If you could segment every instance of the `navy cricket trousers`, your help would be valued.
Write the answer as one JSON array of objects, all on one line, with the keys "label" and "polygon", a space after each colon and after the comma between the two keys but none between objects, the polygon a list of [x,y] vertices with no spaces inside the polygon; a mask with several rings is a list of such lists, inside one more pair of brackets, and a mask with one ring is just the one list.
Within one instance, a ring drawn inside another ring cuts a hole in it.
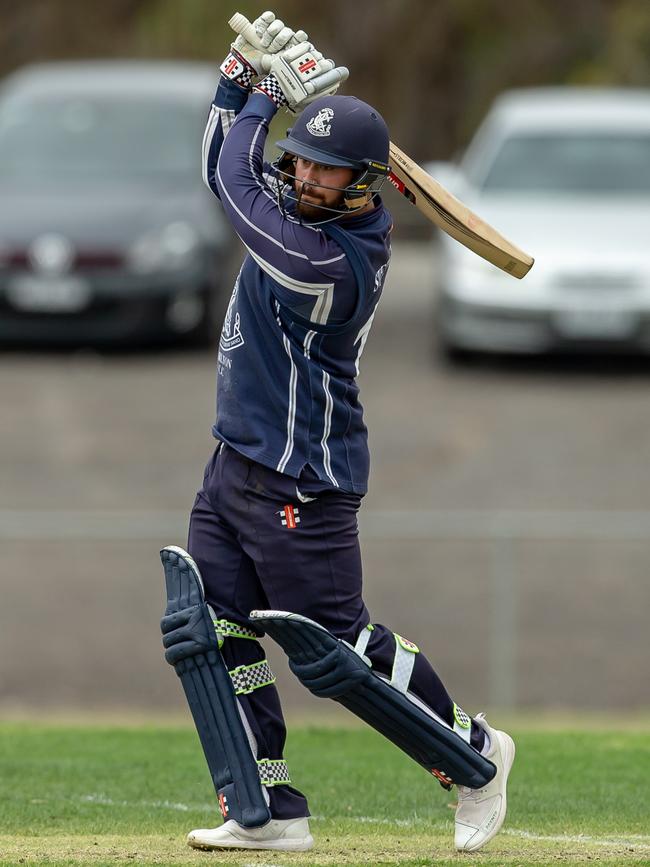
[{"label": "navy cricket trousers", "polygon": [[[324,484],[308,467],[298,480],[257,463],[224,444],[219,444],[209,462],[191,513],[188,549],[199,568],[204,582],[207,601],[219,617],[252,628],[248,615],[252,609],[277,609],[295,612],[315,620],[337,637],[353,644],[371,619],[362,598],[362,569],[356,517],[362,497]],[[282,759],[286,731],[279,696],[273,684],[238,697],[258,744],[258,758]],[[453,725],[453,702],[423,654],[418,652],[409,689]],[[269,789],[272,817],[282,819],[309,815],[305,797],[291,785],[278,785]],[[365,652],[378,672],[391,675],[395,644],[393,632],[377,623]],[[228,669],[266,658],[257,640],[226,638],[222,651]]]}]

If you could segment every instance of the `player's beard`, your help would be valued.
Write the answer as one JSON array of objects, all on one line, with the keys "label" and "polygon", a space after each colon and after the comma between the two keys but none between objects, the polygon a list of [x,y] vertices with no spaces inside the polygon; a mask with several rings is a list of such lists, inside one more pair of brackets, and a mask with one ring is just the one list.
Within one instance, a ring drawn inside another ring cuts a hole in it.
[{"label": "player's beard", "polygon": [[308,220],[318,220],[332,216],[332,211],[323,209],[325,207],[337,210],[341,209],[344,194],[341,192],[334,202],[329,203],[321,196],[316,194],[313,189],[307,186],[298,194],[296,208],[300,216]]}]

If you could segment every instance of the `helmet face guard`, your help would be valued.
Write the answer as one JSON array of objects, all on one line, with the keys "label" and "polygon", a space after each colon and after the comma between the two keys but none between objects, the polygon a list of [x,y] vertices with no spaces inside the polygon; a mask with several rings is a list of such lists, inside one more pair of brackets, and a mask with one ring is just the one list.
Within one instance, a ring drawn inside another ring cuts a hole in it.
[{"label": "helmet face guard", "polygon": [[[304,220],[311,225],[318,225],[326,223],[365,207],[381,189],[390,171],[390,166],[371,160],[365,160],[355,163],[340,159],[335,162],[330,155],[302,146],[294,147],[294,142],[285,142],[291,145],[291,150],[285,150],[276,161],[272,164],[278,175],[278,183],[276,189],[278,204],[282,212],[286,213],[289,202],[295,206],[297,216],[302,223],[299,207],[306,186],[343,193],[340,206],[334,207],[309,202],[310,207],[322,211],[325,217],[321,220]],[[295,173],[295,160],[299,157],[323,165],[352,169],[356,173],[351,183],[344,187],[335,187],[323,183],[317,184],[302,181]],[[297,183],[301,184],[300,194],[297,191]],[[284,141],[277,144],[284,145]]]},{"label": "helmet face guard", "polygon": [[[276,143],[282,154],[273,165],[277,173],[277,190],[279,207],[284,211],[290,202],[295,204],[300,219],[299,205],[306,186],[341,192],[340,203],[336,207],[309,203],[310,207],[324,212],[324,220],[307,220],[312,225],[330,221],[364,207],[381,188],[390,171],[387,161],[389,149],[388,129],[383,119],[373,108],[355,97],[334,95],[318,98],[306,107],[284,139]],[[345,188],[300,181],[296,174],[295,163],[298,158],[324,166],[352,169],[353,180]]]}]

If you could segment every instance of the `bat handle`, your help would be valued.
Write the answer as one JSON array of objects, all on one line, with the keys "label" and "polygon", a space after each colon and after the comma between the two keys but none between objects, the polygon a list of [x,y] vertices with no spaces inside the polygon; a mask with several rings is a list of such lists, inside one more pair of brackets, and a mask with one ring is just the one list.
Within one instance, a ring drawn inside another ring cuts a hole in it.
[{"label": "bat handle", "polygon": [[243,36],[246,41],[255,48],[263,51],[265,50],[254,26],[242,13],[235,13],[228,22],[229,26],[238,34]]}]

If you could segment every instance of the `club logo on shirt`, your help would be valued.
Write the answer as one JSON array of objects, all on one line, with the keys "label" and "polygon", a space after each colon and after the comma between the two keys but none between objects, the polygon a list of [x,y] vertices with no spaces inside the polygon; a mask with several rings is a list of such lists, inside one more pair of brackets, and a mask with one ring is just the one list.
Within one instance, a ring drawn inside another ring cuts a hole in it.
[{"label": "club logo on shirt", "polygon": [[[239,278],[237,278],[225,317],[220,340],[220,349],[225,352],[229,352],[243,345],[245,341],[242,335],[240,325],[240,314],[234,310],[239,288]],[[233,313],[235,314],[233,322]]]},{"label": "club logo on shirt", "polygon": [[287,529],[295,529],[300,522],[299,509],[291,505],[287,505],[282,509],[275,513],[280,515],[282,526],[287,527]]},{"label": "club logo on shirt", "polygon": [[334,111],[330,108],[325,107],[319,110],[317,114],[309,120],[306,126],[307,131],[314,136],[321,137],[329,136],[331,132],[331,124],[330,122],[334,115]]}]

